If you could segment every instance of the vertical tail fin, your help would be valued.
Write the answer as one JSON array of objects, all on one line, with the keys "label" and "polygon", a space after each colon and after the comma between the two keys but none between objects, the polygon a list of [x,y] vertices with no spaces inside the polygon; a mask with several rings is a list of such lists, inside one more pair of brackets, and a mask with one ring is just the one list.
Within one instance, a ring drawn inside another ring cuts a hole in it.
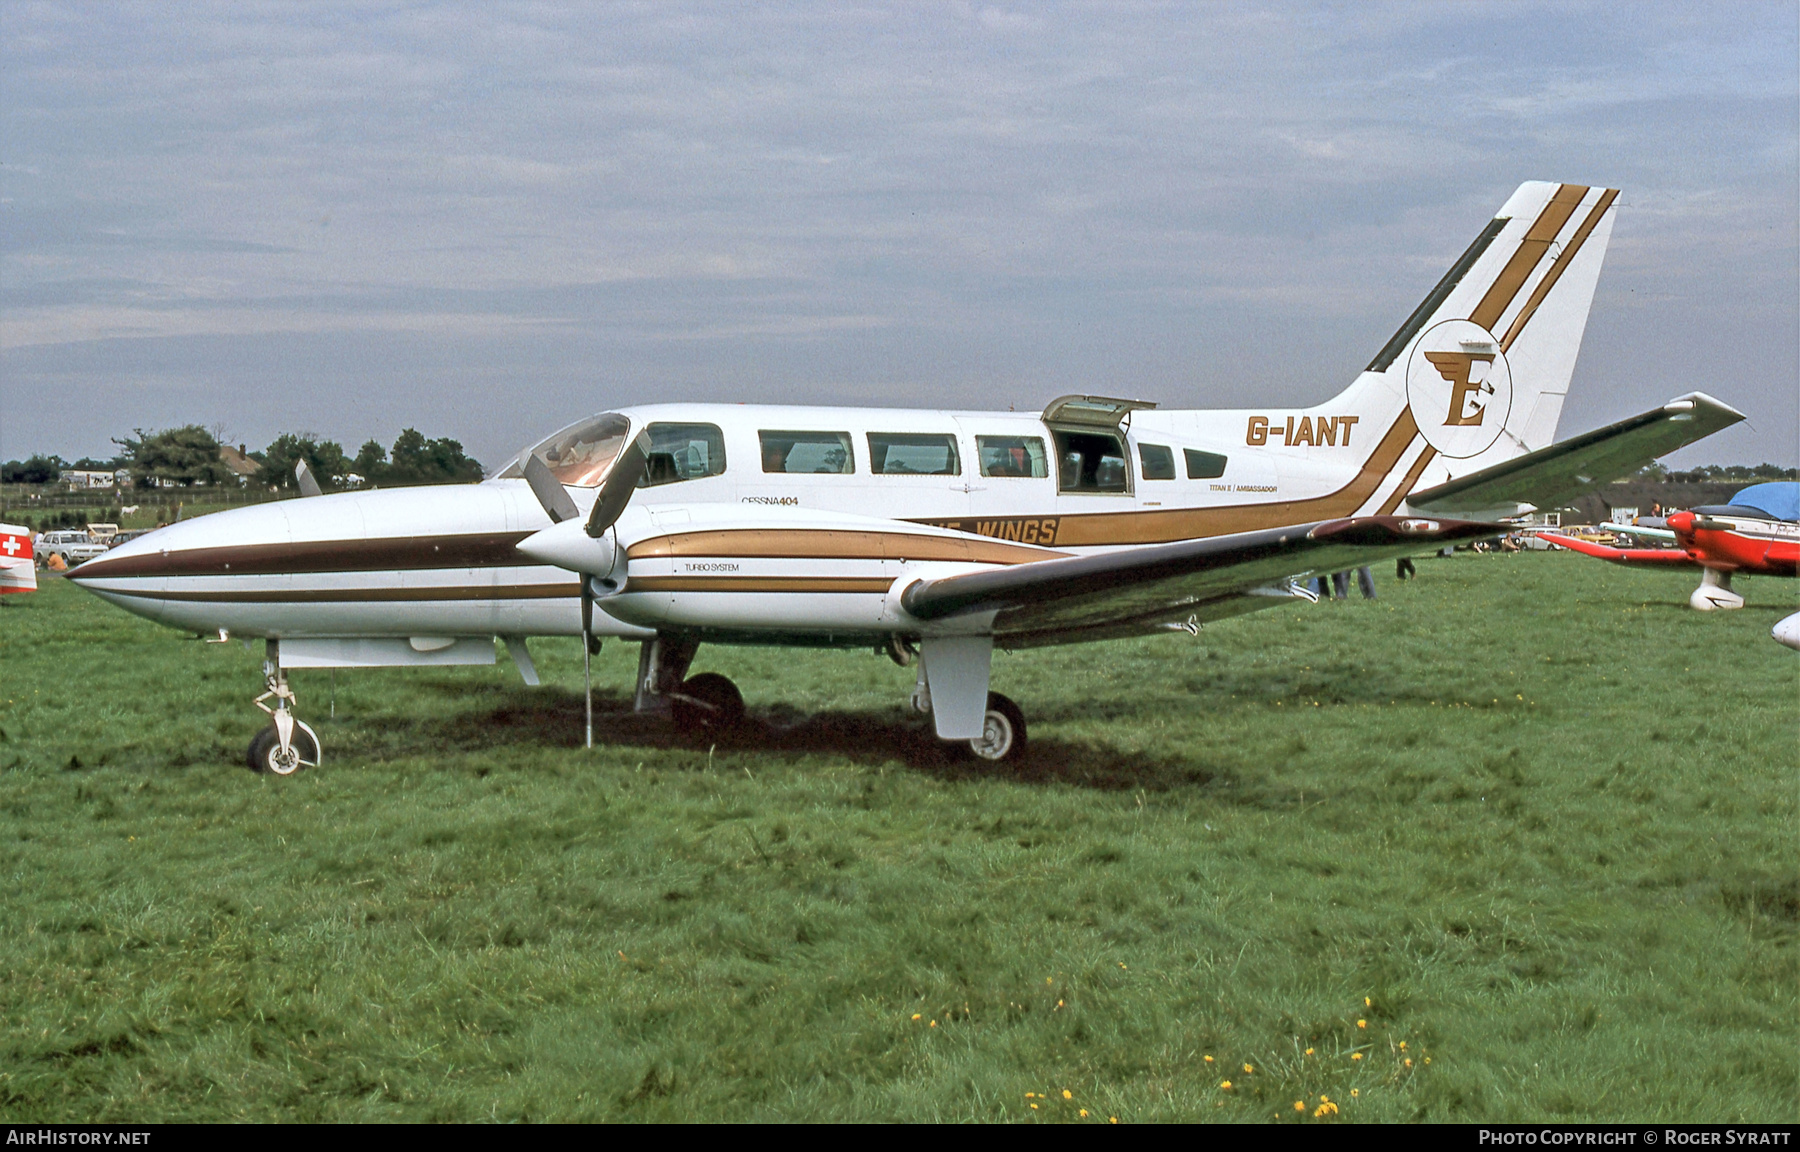
[{"label": "vertical tail fin", "polygon": [[1365,370],[1381,377],[1391,392],[1405,396],[1421,435],[1438,456],[1461,462],[1459,472],[1486,466],[1546,446],[1553,441],[1612,227],[1617,190],[1530,181],[1522,184]]}]

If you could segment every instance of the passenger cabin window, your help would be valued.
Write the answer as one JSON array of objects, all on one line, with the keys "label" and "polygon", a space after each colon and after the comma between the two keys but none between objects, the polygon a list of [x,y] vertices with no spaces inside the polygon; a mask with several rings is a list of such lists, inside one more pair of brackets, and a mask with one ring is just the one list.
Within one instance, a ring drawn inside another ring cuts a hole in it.
[{"label": "passenger cabin window", "polygon": [[1224,475],[1228,458],[1224,455],[1190,449],[1184,449],[1187,477],[1191,479],[1214,479]]},{"label": "passenger cabin window", "polygon": [[759,431],[763,470],[767,473],[805,474],[820,473],[850,474],[855,471],[850,434],[843,432],[794,431]]},{"label": "passenger cabin window", "polygon": [[1143,478],[1147,480],[1176,480],[1176,472],[1173,451],[1167,446],[1140,444],[1139,449],[1140,460]]},{"label": "passenger cabin window", "polygon": [[645,474],[638,486],[648,487],[719,475],[725,471],[725,453],[723,436],[719,426],[702,423],[651,423],[646,430],[649,438]]},{"label": "passenger cabin window", "polygon": [[1058,453],[1058,488],[1064,492],[1101,493],[1126,493],[1130,490],[1127,457],[1120,435],[1108,432],[1052,430]]},{"label": "passenger cabin window", "polygon": [[989,477],[1048,478],[1047,457],[1043,440],[1037,437],[1003,436],[978,436],[976,440],[981,476]]},{"label": "passenger cabin window", "polygon": [[955,436],[946,434],[869,433],[870,472],[878,474],[960,475],[960,465]]}]

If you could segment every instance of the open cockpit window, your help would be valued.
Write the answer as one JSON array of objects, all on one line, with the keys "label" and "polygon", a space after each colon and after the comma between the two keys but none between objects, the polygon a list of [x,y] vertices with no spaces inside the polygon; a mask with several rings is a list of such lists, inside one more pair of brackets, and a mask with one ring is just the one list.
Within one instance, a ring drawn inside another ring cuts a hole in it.
[{"label": "open cockpit window", "polygon": [[1016,436],[977,436],[976,440],[981,475],[985,477],[1044,478],[1048,476],[1047,458],[1043,440],[1038,437]]},{"label": "open cockpit window", "polygon": [[718,426],[705,423],[652,423],[646,428],[649,444],[646,454],[646,470],[639,487],[655,486],[720,475],[725,471],[725,450],[722,432]]},{"label": "open cockpit window", "polygon": [[533,453],[542,458],[553,475],[565,486],[596,487],[626,444],[630,426],[629,418],[615,413],[605,413],[574,424],[556,433],[524,453],[500,474],[501,478],[523,477],[523,459]]},{"label": "open cockpit window", "polygon": [[1058,482],[1060,492],[1072,493],[1124,494],[1130,492],[1130,479],[1126,453],[1121,435],[1111,432],[1052,429],[1058,456]]},{"label": "open cockpit window", "polygon": [[809,431],[759,431],[763,468],[764,473],[808,474],[812,473],[849,474],[855,472],[851,436],[846,432]]},{"label": "open cockpit window", "polygon": [[869,433],[870,469],[873,474],[960,475],[960,462],[954,434],[932,434]]}]

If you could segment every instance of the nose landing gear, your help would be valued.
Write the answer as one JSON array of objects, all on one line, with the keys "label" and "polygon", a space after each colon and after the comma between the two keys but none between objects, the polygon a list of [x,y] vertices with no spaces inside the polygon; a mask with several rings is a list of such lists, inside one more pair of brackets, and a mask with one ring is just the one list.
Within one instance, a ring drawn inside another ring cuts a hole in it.
[{"label": "nose landing gear", "polygon": [[[321,760],[319,740],[313,730],[294,715],[292,709],[297,699],[280,664],[279,639],[271,638],[266,641],[266,656],[264,664],[266,691],[252,702],[271,717],[271,724],[253,738],[247,751],[247,764],[251,771],[288,777],[303,768],[318,766]],[[264,702],[272,698],[276,701],[273,708]]]}]

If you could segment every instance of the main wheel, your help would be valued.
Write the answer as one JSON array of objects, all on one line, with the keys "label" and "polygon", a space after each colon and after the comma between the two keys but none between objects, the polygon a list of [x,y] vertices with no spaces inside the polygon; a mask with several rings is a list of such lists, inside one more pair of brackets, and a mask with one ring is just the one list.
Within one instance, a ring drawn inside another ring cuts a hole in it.
[{"label": "main wheel", "polygon": [[686,679],[671,700],[673,721],[684,730],[695,729],[714,732],[737,727],[745,718],[745,706],[739,688],[728,678],[718,673],[702,673]]},{"label": "main wheel", "polygon": [[320,761],[320,750],[317,738],[308,725],[296,720],[287,754],[281,752],[279,737],[273,724],[261,730],[251,742],[247,754],[248,767],[254,772],[286,776],[291,775],[304,768],[317,766]]},{"label": "main wheel", "polygon": [[1023,757],[1027,744],[1027,729],[1022,711],[1016,703],[1002,694],[989,692],[983,735],[968,742],[975,756],[988,762],[1017,761]]}]

